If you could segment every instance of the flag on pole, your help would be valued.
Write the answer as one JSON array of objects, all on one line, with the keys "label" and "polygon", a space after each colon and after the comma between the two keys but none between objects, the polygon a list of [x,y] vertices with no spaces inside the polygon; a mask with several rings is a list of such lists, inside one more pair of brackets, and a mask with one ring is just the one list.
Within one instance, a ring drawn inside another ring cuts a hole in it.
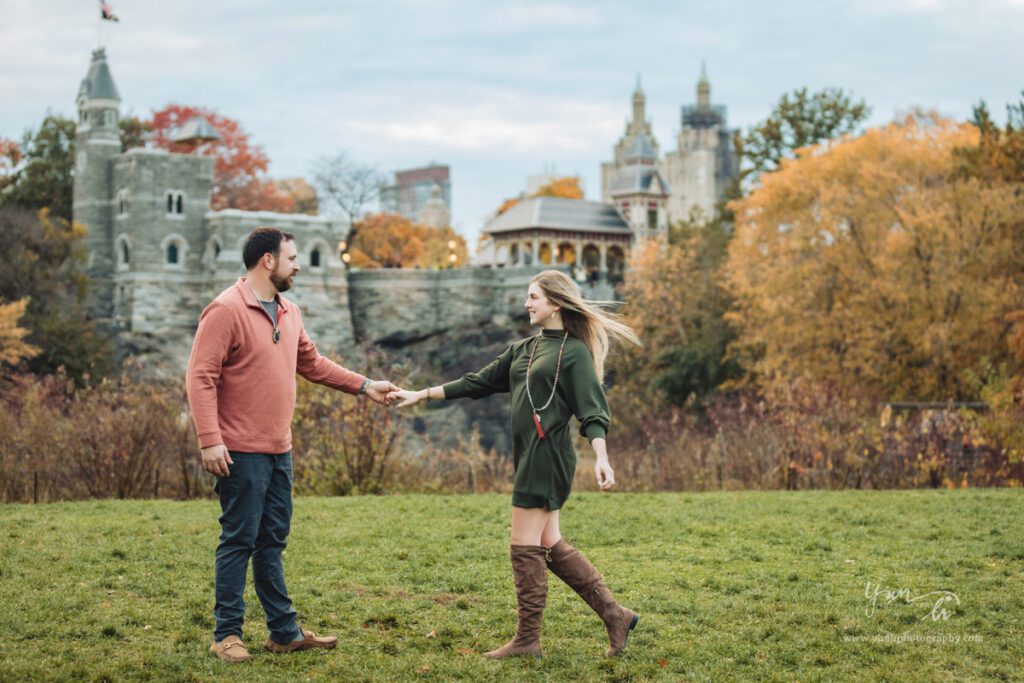
[{"label": "flag on pole", "polygon": [[107,3],[100,0],[101,19],[109,21],[118,22],[119,18],[114,14],[111,8]]}]

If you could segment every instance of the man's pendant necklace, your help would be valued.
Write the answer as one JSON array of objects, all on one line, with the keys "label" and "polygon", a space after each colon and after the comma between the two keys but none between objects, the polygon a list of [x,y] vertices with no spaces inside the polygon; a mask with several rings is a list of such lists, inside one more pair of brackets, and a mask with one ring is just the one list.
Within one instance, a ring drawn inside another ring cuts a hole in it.
[{"label": "man's pendant necklace", "polygon": [[561,344],[558,356],[551,394],[545,404],[539,408],[535,406],[530,389],[530,372],[539,341],[543,334],[543,329],[535,338],[535,340],[528,363],[526,382],[526,389],[529,402],[531,406],[533,419],[538,435],[539,439],[543,440],[545,435],[540,418],[539,411],[543,410],[550,405],[556,393],[557,385],[564,348],[568,335],[568,331],[566,330]]},{"label": "man's pendant necklace", "polygon": [[271,320],[273,328],[272,335],[272,340],[275,345],[280,342],[280,333],[278,325],[278,321],[271,317],[269,313],[262,305],[259,298],[256,294],[250,283],[246,280],[246,283],[251,292],[266,315]]}]

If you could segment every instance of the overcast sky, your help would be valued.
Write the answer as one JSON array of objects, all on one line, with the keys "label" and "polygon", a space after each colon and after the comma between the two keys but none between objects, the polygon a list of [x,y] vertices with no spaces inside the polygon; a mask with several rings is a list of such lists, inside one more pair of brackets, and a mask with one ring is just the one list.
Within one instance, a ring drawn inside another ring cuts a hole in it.
[{"label": "overcast sky", "polygon": [[[917,104],[957,118],[969,117],[972,104],[984,99],[1003,121],[1006,102],[1017,100],[1024,89],[1024,0],[877,0],[746,2],[642,1],[491,2],[464,0],[389,2],[222,0],[165,2],[109,0],[121,23],[104,23],[102,35],[125,112],[142,116],[170,102],[207,106],[238,120],[271,157],[273,177],[307,175],[311,160],[326,152],[346,148],[361,160],[391,171],[437,162],[451,166],[454,226],[473,243],[487,213],[524,188],[525,176],[553,165],[559,173],[582,175],[588,199],[599,199],[599,166],[623,130],[637,73],[641,75],[655,134],[664,152],[675,147],[681,105],[693,102],[702,58],[707,62],[714,102],[728,106],[729,125],[745,128],[765,117],[782,93],[798,88],[844,87],[873,106],[873,122],[880,123]],[[98,0],[0,0],[0,136],[18,138],[49,111],[72,116],[78,83],[85,74],[96,39]]]}]

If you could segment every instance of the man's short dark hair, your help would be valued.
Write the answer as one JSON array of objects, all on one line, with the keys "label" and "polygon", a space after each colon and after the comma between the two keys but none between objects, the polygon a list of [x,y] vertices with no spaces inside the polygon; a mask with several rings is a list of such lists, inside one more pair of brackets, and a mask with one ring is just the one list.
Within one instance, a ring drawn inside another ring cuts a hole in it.
[{"label": "man's short dark hair", "polygon": [[272,227],[262,227],[254,230],[247,238],[243,248],[243,261],[246,269],[250,270],[258,264],[264,254],[269,253],[278,258],[280,251],[280,246],[283,241],[293,241],[296,236]]}]

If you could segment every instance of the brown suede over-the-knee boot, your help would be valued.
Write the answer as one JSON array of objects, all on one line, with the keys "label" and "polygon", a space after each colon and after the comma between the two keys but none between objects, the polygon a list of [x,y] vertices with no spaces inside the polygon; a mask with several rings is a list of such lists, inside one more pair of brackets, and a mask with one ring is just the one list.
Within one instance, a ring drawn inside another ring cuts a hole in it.
[{"label": "brown suede over-the-knee boot", "polygon": [[552,572],[573,589],[601,618],[605,625],[610,644],[605,656],[615,656],[624,649],[629,633],[637,624],[640,617],[630,610],[623,607],[615,600],[599,572],[584,555],[561,538],[549,551],[550,558],[548,565]]},{"label": "brown suede over-the-knee boot", "polygon": [[540,638],[543,613],[546,604],[547,584],[546,550],[543,546],[510,545],[510,555],[518,601],[518,624],[514,638],[497,650],[485,653],[484,656],[494,659],[499,659],[511,656],[525,655],[542,656]]}]

